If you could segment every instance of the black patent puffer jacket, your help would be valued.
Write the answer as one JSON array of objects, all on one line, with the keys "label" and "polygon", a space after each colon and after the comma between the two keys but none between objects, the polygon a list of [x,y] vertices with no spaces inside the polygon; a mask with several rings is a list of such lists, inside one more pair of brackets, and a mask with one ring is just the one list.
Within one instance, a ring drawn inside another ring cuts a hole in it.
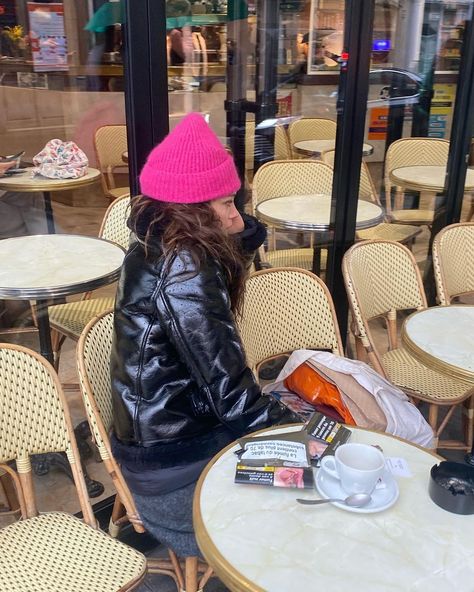
[{"label": "black patent puffer jacket", "polygon": [[241,340],[237,330],[222,269],[216,261],[209,260],[197,270],[191,257],[185,252],[175,254],[166,266],[158,246],[151,257],[146,258],[142,242],[135,240],[126,255],[119,284],[115,309],[115,329],[111,366],[115,439],[114,452],[121,460],[147,460],[164,467],[208,457],[214,454],[230,441],[248,432],[274,424],[299,421],[294,415],[271,398],[263,395],[247,365]]}]

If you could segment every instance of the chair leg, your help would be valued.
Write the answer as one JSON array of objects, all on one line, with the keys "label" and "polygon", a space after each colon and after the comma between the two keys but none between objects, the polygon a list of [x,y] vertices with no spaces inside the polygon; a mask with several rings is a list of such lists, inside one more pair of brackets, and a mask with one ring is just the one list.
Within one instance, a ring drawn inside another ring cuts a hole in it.
[{"label": "chair leg", "polygon": [[204,587],[208,581],[213,575],[213,571],[211,567],[208,567],[206,571],[204,573],[198,585],[199,586],[198,591],[199,592],[203,592]]},{"label": "chair leg", "polygon": [[434,436],[434,449],[438,449],[439,438],[439,434],[437,430],[438,418],[438,413],[439,409],[437,405],[431,404],[429,405],[428,422],[433,430]]},{"label": "chair leg", "polygon": [[191,557],[186,557],[185,562],[185,592],[198,592],[198,558],[195,556]]},{"label": "chair leg", "polygon": [[54,366],[56,371],[58,372],[59,368],[60,355],[62,346],[66,338],[66,336],[54,330],[51,330],[51,335],[52,347],[54,359]]},{"label": "chair leg", "polygon": [[465,438],[465,441],[467,445],[469,450],[470,450],[474,442],[474,395],[473,395],[463,402],[462,413],[463,430]]},{"label": "chair leg", "polygon": [[120,499],[116,494],[108,528],[109,533],[113,538],[117,538],[119,534],[121,527],[121,519],[125,514],[125,508]]},{"label": "chair leg", "polygon": [[16,514],[20,512],[20,507],[16,493],[11,479],[9,475],[4,471],[0,469],[0,487],[2,491],[2,496],[6,500],[7,508],[1,510],[2,514],[6,513],[11,514]]}]

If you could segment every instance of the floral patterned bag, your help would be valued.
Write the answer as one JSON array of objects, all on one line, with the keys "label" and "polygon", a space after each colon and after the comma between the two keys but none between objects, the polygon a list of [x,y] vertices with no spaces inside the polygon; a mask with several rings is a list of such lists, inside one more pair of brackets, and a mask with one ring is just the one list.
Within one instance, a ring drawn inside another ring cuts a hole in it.
[{"label": "floral patterned bag", "polygon": [[33,159],[33,163],[36,167],[32,170],[34,175],[41,175],[48,178],[57,179],[71,179],[83,177],[87,174],[88,166],[88,159],[85,153],[72,141],[64,142],[58,139],[54,139],[47,142],[45,146]]}]

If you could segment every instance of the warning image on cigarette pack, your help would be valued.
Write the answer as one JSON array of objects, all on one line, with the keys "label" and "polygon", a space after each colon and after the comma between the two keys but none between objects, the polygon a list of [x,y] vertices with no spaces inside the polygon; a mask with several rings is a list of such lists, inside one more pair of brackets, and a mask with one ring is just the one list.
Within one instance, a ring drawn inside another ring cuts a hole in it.
[{"label": "warning image on cigarette pack", "polygon": [[251,467],[241,464],[237,464],[235,476],[235,483],[240,483],[299,489],[310,488],[314,487],[313,471],[309,468],[295,467],[273,467],[269,466],[261,467]]}]

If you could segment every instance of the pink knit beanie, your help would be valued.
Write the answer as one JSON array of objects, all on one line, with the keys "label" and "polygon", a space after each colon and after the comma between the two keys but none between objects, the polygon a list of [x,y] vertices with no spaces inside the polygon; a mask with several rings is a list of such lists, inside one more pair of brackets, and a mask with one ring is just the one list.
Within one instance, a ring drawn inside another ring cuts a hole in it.
[{"label": "pink knit beanie", "polygon": [[185,117],[163,141],[151,151],[140,175],[140,185],[142,194],[158,201],[178,203],[198,203],[232,195],[240,188],[241,183],[232,158],[226,151],[217,137],[200,114],[192,113]]}]

